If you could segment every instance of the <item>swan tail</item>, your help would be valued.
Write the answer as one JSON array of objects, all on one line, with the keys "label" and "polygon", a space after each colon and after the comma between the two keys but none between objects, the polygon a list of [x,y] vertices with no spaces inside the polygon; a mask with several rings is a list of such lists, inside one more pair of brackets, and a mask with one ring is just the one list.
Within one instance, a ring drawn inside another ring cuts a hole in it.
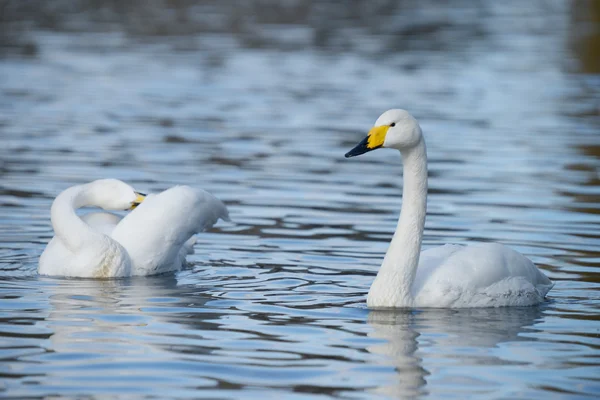
[{"label": "swan tail", "polygon": [[547,284],[540,284],[536,285],[536,288],[537,290],[540,294],[542,298],[545,298],[548,292],[554,287],[555,283],[551,281]]},{"label": "swan tail", "polygon": [[189,197],[190,204],[193,204],[196,212],[192,214],[193,218],[198,220],[196,231],[198,232],[206,230],[212,227],[220,219],[227,222],[231,221],[227,208],[223,202],[210,193],[200,189],[195,189],[185,186],[179,186],[179,188],[185,189],[186,193]]},{"label": "swan tail", "polygon": [[194,244],[196,243],[197,239],[196,235],[193,235],[186,241],[182,247],[182,252],[186,255],[194,254]]}]

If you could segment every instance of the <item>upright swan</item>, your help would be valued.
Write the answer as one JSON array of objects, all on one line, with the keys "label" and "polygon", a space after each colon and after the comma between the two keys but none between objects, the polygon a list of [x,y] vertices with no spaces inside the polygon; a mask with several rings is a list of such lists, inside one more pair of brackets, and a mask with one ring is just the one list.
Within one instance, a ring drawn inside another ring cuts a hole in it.
[{"label": "upright swan", "polygon": [[[51,207],[51,220],[55,235],[49,243],[40,258],[38,272],[43,275],[75,277],[106,278],[157,274],[180,269],[187,254],[193,253],[194,234],[210,227],[220,218],[228,220],[227,209],[223,203],[208,192],[184,186],[176,186],[158,194],[145,196],[119,180],[103,179],[68,188],[57,196]],[[76,209],[88,206],[100,207],[106,210],[120,210],[135,209],[123,218],[111,213],[91,213],[81,217],[76,214]]]},{"label": "upright swan", "polygon": [[380,269],[368,293],[367,305],[372,308],[419,307],[482,307],[525,306],[541,303],[553,284],[528,258],[502,244],[488,243],[467,246],[447,245],[420,251],[426,214],[427,198],[427,158],[425,142],[419,124],[406,110],[394,109],[385,112],[377,120],[365,139],[346,154],[347,159],[382,147],[398,149],[401,153],[404,169],[402,207],[396,230]]}]

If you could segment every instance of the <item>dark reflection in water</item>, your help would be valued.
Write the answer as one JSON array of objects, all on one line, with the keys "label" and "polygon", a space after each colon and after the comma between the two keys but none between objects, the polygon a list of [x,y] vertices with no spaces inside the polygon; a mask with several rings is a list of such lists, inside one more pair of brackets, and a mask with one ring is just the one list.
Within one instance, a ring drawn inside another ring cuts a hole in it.
[{"label": "dark reflection in water", "polygon": [[581,72],[589,74],[596,74],[600,73],[600,27],[600,3],[592,0],[585,0],[572,5],[570,12],[570,22],[571,26],[570,33],[570,45],[580,62]]},{"label": "dark reflection in water", "polygon": [[[600,214],[599,156],[598,1],[351,1],[43,1],[0,1],[0,312],[0,394],[15,398],[58,396],[84,397],[237,398],[412,398],[416,397],[573,398],[596,396],[598,389],[598,306]],[[520,309],[368,311],[364,300],[396,224],[401,198],[401,165],[397,154],[383,150],[355,162],[342,158],[384,109],[405,106],[419,118],[426,136],[430,161],[430,192],[424,246],[475,241],[500,241],[526,254],[557,283],[544,306]],[[182,183],[203,187],[227,202],[234,220],[200,236],[188,268],[174,275],[101,282],[37,277],[37,260],[52,233],[48,212],[52,200],[64,187],[103,177],[118,177],[148,193]]]}]

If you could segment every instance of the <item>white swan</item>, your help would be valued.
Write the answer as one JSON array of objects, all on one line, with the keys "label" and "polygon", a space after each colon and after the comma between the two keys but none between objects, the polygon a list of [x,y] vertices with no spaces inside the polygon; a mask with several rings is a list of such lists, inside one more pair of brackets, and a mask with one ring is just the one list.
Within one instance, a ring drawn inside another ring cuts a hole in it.
[{"label": "white swan", "polygon": [[[55,234],[40,257],[38,272],[42,275],[97,278],[107,278],[157,274],[180,269],[187,254],[193,253],[194,234],[210,227],[220,218],[228,221],[228,213],[224,204],[208,192],[185,186],[177,186],[155,195],[142,195],[123,182],[113,179],[104,179],[71,187],[59,194],[52,204],[51,219]],[[135,209],[123,218],[111,213],[93,213],[78,217],[76,209],[92,205],[107,210],[120,210]]]},{"label": "white swan", "polygon": [[419,124],[406,110],[395,109],[387,111],[380,116],[366,138],[346,154],[346,157],[353,157],[381,147],[394,148],[401,152],[404,169],[402,207],[396,230],[380,269],[368,293],[367,305],[372,308],[417,307],[480,307],[525,306],[540,303],[553,284],[530,260],[519,253],[500,244],[488,243],[467,246],[449,245],[433,248],[420,252],[426,214],[427,196],[427,158],[425,142]]}]

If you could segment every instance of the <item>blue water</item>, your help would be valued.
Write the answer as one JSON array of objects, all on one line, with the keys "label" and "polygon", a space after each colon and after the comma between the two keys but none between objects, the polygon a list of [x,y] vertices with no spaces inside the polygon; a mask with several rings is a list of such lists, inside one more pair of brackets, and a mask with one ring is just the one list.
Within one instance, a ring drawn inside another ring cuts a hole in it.
[{"label": "blue water", "polygon": [[[58,396],[78,398],[112,397],[257,399],[378,398],[594,398],[600,393],[599,263],[600,259],[600,77],[586,43],[594,31],[592,3],[552,1],[510,2],[454,2],[453,6],[401,1],[386,8],[379,3],[291,2],[267,9],[252,1],[231,9],[216,1],[167,9],[158,6],[87,9],[55,1],[37,11],[8,8],[16,16],[5,31],[0,76],[0,396],[16,398]],[[369,311],[364,301],[395,227],[401,202],[401,161],[396,151],[382,150],[348,161],[342,155],[364,136],[380,113],[391,107],[408,108],[421,122],[429,149],[430,191],[424,246],[497,240],[529,256],[556,284],[543,306],[505,309]],[[43,278],[36,274],[38,258],[53,233],[48,214],[52,199],[65,187],[105,177],[121,178],[142,192],[154,192],[180,183],[205,188],[226,202],[233,220],[199,236],[188,267],[176,274],[112,281]]]}]

